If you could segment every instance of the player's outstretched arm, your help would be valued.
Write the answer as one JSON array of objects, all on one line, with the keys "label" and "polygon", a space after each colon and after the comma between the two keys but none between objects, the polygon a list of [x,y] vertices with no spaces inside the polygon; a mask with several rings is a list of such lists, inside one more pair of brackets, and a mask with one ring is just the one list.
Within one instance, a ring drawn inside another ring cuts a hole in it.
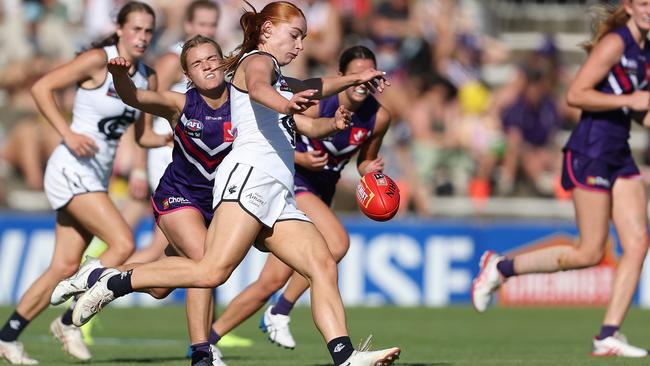
[{"label": "player's outstretched arm", "polygon": [[158,91],[140,89],[136,88],[129,76],[128,71],[130,67],[130,62],[121,57],[117,57],[108,61],[108,70],[113,76],[114,85],[117,92],[123,102],[144,112],[159,116],[174,122],[179,117],[185,102],[185,94],[169,91]]},{"label": "player's outstretched arm", "polygon": [[[351,123],[352,113],[343,106],[338,107],[335,117],[323,118],[316,118],[303,114],[295,114],[294,117],[297,131],[306,136],[312,138],[323,138],[339,131],[347,129]],[[310,108],[311,111],[318,108]]]},{"label": "player's outstretched arm", "polygon": [[383,171],[384,167],[384,162],[379,153],[383,139],[391,123],[391,117],[389,112],[383,107],[378,110],[375,122],[375,126],[372,134],[368,140],[364,141],[359,151],[359,154],[357,158],[357,168],[360,175],[363,176],[368,173],[374,171]]},{"label": "player's outstretched arm", "polygon": [[337,76],[308,79],[304,81],[287,77],[285,78],[291,89],[295,92],[311,89],[319,91],[314,95],[314,99],[321,99],[338,93],[352,86],[365,84],[371,92],[382,92],[390,83],[385,78],[385,72],[376,70],[371,68],[358,73],[353,73]]}]

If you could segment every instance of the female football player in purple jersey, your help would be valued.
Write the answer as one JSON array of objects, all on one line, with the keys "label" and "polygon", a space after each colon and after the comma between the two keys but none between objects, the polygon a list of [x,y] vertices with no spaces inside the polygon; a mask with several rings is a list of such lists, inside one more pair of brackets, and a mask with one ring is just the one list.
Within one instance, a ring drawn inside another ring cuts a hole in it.
[{"label": "female football player in purple jersey", "polygon": [[[299,209],[306,213],[324,237],[335,260],[340,261],[348,250],[350,237],[339,219],[330,207],[341,171],[355,153],[359,152],[357,159],[357,169],[362,176],[369,172],[383,170],[384,162],[378,154],[384,136],[390,124],[390,116],[387,110],[379,104],[366,87],[362,85],[352,87],[320,101],[320,105],[309,108],[305,113],[314,117],[331,117],[341,105],[353,112],[351,128],[324,139],[312,139],[301,135],[297,140],[295,157],[296,171],[294,176],[296,199]],[[213,326],[210,341],[217,341],[224,335],[250,317],[266,303],[271,296],[289,281],[287,288],[274,306],[268,308],[260,322],[261,327],[268,335],[270,341],[287,348],[294,348],[296,344],[289,330],[289,313],[294,304],[309,287],[308,281],[272,254],[268,259],[258,279],[232,300]],[[344,51],[339,60],[339,72],[343,75],[376,68],[375,57],[372,51],[363,46],[354,46]]]},{"label": "female football player in purple jersey", "polygon": [[383,72],[372,69],[359,73],[329,78],[319,78],[303,81],[283,77],[280,67],[290,63],[303,50],[303,40],[307,32],[305,16],[299,8],[287,1],[277,1],[266,5],[259,13],[253,8],[243,14],[240,20],[244,34],[244,42],[233,56],[225,60],[223,67],[232,74],[230,94],[232,119],[236,134],[232,150],[220,165],[215,179],[214,200],[215,214],[207,233],[205,255],[199,263],[185,258],[166,258],[123,273],[109,268],[78,301],[72,318],[76,325],[82,325],[114,299],[139,289],[162,287],[193,287],[210,288],[224,283],[254,243],[260,248],[269,250],[310,280],[312,298],[313,318],[326,343],[335,365],[361,366],[390,365],[399,357],[400,349],[396,347],[369,352],[367,342],[356,351],[348,335],[345,314],[337,284],[337,266],[322,236],[306,216],[296,206],[293,189],[295,130],[311,137],[323,137],[348,127],[348,121],[325,119],[313,120],[301,115],[320,98],[337,93],[351,86],[369,83],[371,89],[384,90]]},{"label": "female football player in purple jersey", "polygon": [[578,228],[580,235],[578,243],[574,247],[560,246],[542,249],[510,258],[502,257],[488,250],[481,259],[479,273],[473,284],[472,297],[474,306],[479,313],[485,311],[493,294],[508,277],[530,273],[544,273],[589,267],[598,264],[604,255],[610,219],[614,222],[623,251],[612,285],[612,292],[600,332],[593,340],[592,355],[599,356],[645,357],[649,354],[645,349],[630,345],[622,334],[618,332],[633,298],[648,248],[648,226],[646,188],[632,156],[628,142],[632,115],[648,124],[647,113],[650,102],[650,94],[647,90],[650,77],[650,45],[646,39],[650,26],[650,2],[646,0],[625,0],[599,27],[592,45],[586,46],[589,56],[567,92],[567,101],[571,105],[582,109],[581,119],[564,148],[562,184],[565,189],[572,190]]},{"label": "female football player in purple jersey", "polygon": [[[212,203],[212,193],[217,166],[230,151],[234,138],[231,125],[228,85],[224,80],[224,72],[219,69],[223,56],[220,46],[212,39],[197,35],[183,44],[180,56],[180,65],[191,87],[184,93],[173,91],[153,91],[136,89],[127,74],[131,63],[122,57],[109,59],[108,68],[114,79],[116,91],[125,103],[140,110],[167,119],[174,133],[174,147],[172,153],[172,161],[166,168],[152,196],[152,203],[156,222],[177,254],[198,261],[203,257],[207,228],[213,216]],[[187,289],[187,313],[189,333],[192,346],[192,364],[224,365],[218,352],[210,349],[207,339],[211,311],[212,289]],[[78,282],[75,287],[86,289],[95,283],[105,268],[93,263],[83,267],[78,274],[61,283],[59,287],[66,288]],[[154,297],[162,298],[168,295],[171,289],[152,289],[148,292]],[[117,268],[123,270],[135,268],[139,264],[128,264]]]},{"label": "female football player in purple jersey", "polygon": [[[156,75],[141,60],[149,46],[153,35],[155,16],[152,7],[140,2],[128,2],[118,12],[115,33],[44,76],[33,85],[32,92],[35,102],[45,117],[61,135],[62,141],[49,158],[44,178],[45,194],[56,212],[55,241],[54,252],[49,266],[30,286],[22,296],[14,312],[0,330],[0,357],[12,364],[38,364],[36,360],[29,357],[17,339],[26,326],[49,305],[49,299],[57,283],[77,271],[83,254],[94,235],[108,244],[108,250],[99,258],[104,265],[120,265],[131,255],[135,247],[131,230],[111,200],[107,192],[117,143],[128,125],[135,123],[138,128],[143,122],[143,114],[125,105],[115,93],[111,77],[107,70],[107,59],[119,55],[130,60],[132,66],[130,76],[139,88],[156,89]],[[58,341],[62,342],[64,351],[76,359],[87,361],[92,357],[83,341],[80,330],[72,325],[72,310],[50,323],[50,330]],[[71,125],[66,120],[55,99],[53,91],[77,85]],[[139,143],[149,146],[163,146],[166,142],[162,136],[140,135]]]}]

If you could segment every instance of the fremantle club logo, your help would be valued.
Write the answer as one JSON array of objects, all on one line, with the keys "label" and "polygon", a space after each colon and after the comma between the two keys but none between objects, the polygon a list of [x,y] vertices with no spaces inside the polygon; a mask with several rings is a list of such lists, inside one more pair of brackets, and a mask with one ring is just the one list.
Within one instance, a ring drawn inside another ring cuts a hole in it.
[{"label": "fremantle club logo", "polygon": [[116,140],[120,138],[126,130],[127,126],[134,122],[136,110],[126,108],[121,116],[116,116],[108,117],[101,119],[98,123],[98,128],[99,132],[105,135],[108,140]]},{"label": "fremantle club logo", "polygon": [[223,125],[223,130],[224,142],[233,142],[235,138],[236,131],[233,130],[231,122],[224,122]]},{"label": "fremantle club logo", "polygon": [[350,134],[349,143],[351,145],[360,145],[368,136],[368,130],[364,128],[359,128],[353,127],[351,130]]}]

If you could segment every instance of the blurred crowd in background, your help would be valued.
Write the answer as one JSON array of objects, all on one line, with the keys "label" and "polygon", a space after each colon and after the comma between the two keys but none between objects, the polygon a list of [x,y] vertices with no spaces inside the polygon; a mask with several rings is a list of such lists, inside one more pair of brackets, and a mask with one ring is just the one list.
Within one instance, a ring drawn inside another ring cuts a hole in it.
[{"label": "blurred crowd in background", "polygon": [[[282,72],[298,78],[336,74],[339,53],[349,45],[364,44],[376,52],[379,69],[387,72],[392,86],[377,98],[392,112],[393,122],[380,153],[387,162],[386,173],[400,183],[403,209],[424,216],[429,215],[437,197],[464,197],[478,202],[493,197],[541,197],[551,199],[567,199],[571,196],[558,186],[563,138],[578,120],[579,111],[569,108],[564,101],[564,91],[582,58],[573,56],[568,62],[553,29],[547,29],[516,50],[502,36],[497,13],[526,5],[527,1],[435,0],[295,0],[307,17],[308,33],[303,53]],[[76,52],[114,31],[113,19],[123,0],[4,0],[0,13],[0,206],[26,209],[48,207],[34,203],[43,187],[43,173],[46,159],[61,139],[38,112],[29,93],[31,85],[43,74],[74,57]],[[157,27],[154,41],[146,59],[149,64],[184,37],[182,24],[188,0],[146,0],[157,12]],[[239,20],[244,3],[240,0],[217,0],[221,11],[217,40],[228,54],[242,41]],[[111,190],[117,198],[128,196],[128,176],[135,145],[132,135],[123,136],[114,169],[115,178]],[[589,36],[588,1],[552,1],[554,9],[582,9],[583,26],[575,30],[585,42]],[[353,168],[345,174],[340,187],[343,196],[352,191],[359,177]],[[67,110],[71,109],[74,92],[72,88],[58,95],[58,100]],[[268,1],[249,0],[259,10]],[[351,200],[339,200],[338,207],[345,209]],[[569,47],[579,53],[577,42]]]}]

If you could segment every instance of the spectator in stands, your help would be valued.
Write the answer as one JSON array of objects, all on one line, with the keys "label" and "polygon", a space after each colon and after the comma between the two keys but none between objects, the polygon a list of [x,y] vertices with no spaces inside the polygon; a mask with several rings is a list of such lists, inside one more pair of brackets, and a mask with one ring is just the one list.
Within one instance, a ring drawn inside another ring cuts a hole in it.
[{"label": "spectator in stands", "polygon": [[[453,124],[458,119],[458,102],[456,96],[457,90],[449,81],[438,75],[430,74],[423,78],[424,82],[419,97],[413,102],[407,119],[411,134],[410,150],[413,157],[417,182],[413,186],[412,192],[414,196],[427,197],[433,194],[442,195],[451,195],[459,192],[454,183],[467,179],[467,166],[471,164],[464,153],[459,150],[458,142],[453,134],[454,128]],[[416,207],[418,212],[422,211]]]},{"label": "spectator in stands", "polygon": [[517,176],[517,172],[520,166],[526,178],[530,180],[537,194],[545,196],[552,195],[553,191],[553,178],[558,174],[559,150],[554,147],[553,140],[554,134],[560,123],[559,111],[550,89],[551,81],[550,69],[540,66],[529,65],[523,69],[525,78],[522,92],[511,105],[504,110],[502,117],[503,126],[506,136],[506,143],[500,180],[499,192],[505,194],[512,193]]}]

